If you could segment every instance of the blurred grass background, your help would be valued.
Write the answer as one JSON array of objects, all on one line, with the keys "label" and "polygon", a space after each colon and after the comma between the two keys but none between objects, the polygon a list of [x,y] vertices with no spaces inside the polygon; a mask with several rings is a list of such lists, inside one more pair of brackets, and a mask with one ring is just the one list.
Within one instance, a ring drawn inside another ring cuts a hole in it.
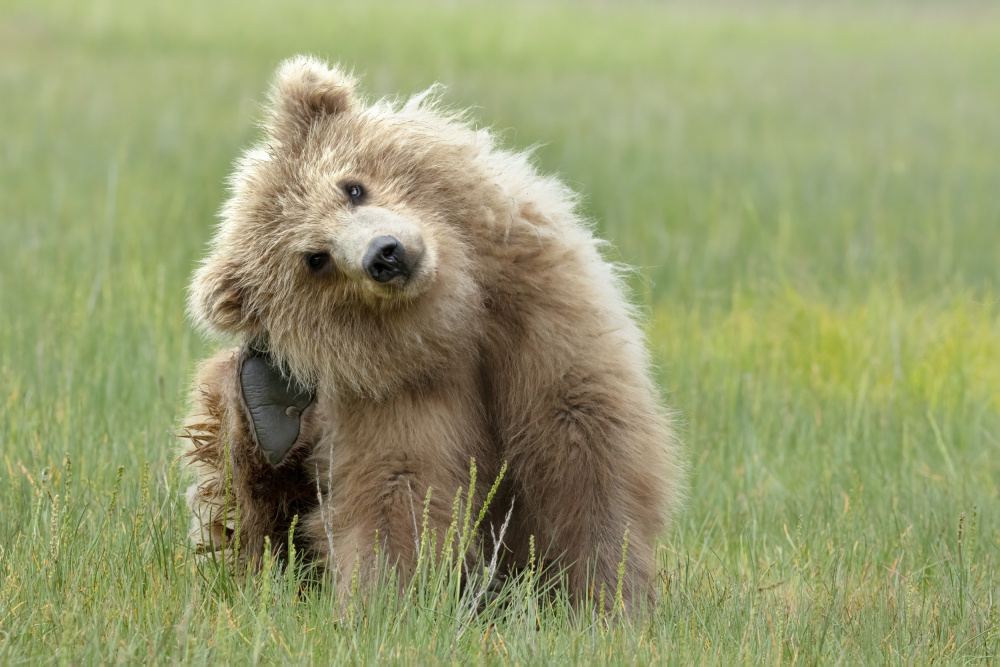
[{"label": "blurred grass background", "polygon": [[[997,306],[1000,250],[1000,10],[988,3],[814,2],[569,4],[237,2],[113,3],[6,0],[0,14],[0,662],[213,661],[440,660],[756,662],[994,660],[1000,650],[997,573],[1000,550],[1000,319]],[[276,62],[302,51],[355,66],[371,96],[414,93],[440,80],[450,105],[468,107],[515,147],[537,146],[538,161],[584,194],[584,209],[619,258],[641,269],[634,280],[667,399],[679,412],[693,468],[689,507],[663,545],[664,599],[648,620],[611,629],[552,611],[535,623],[482,622],[460,639],[437,631],[438,616],[425,610],[345,625],[328,604],[281,594],[262,606],[259,581],[228,585],[194,565],[184,546],[183,474],[175,462],[172,438],[192,364],[211,350],[183,319],[184,288],[211,232],[232,161],[258,134],[253,124]],[[125,469],[116,509],[110,506],[119,466]]]}]

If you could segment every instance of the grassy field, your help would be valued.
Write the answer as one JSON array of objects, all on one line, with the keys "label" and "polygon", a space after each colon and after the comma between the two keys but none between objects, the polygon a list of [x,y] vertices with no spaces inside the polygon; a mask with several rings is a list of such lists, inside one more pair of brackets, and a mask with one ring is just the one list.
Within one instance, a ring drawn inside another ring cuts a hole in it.
[{"label": "grassy field", "polygon": [[[178,662],[199,664],[355,661],[709,663],[994,662],[1000,659],[1000,61],[1000,10],[985,4],[894,3],[549,5],[218,2],[124,3],[5,0],[0,15],[0,664]],[[253,123],[275,62],[302,50],[354,65],[372,95],[415,92],[438,80],[449,85],[446,100],[500,129],[513,147],[536,145],[539,162],[585,194],[584,207],[619,258],[637,266],[635,298],[643,304],[666,398],[679,412],[692,466],[688,509],[662,542],[662,602],[645,616],[612,624],[537,601],[520,581],[506,614],[468,614],[447,579],[407,599],[356,600],[344,611],[323,587],[299,587],[299,572],[274,566],[241,582],[216,564],[196,562],[185,543],[184,472],[175,459],[173,437],[193,363],[212,350],[183,317],[184,287],[209,237],[232,160],[258,135]]]}]

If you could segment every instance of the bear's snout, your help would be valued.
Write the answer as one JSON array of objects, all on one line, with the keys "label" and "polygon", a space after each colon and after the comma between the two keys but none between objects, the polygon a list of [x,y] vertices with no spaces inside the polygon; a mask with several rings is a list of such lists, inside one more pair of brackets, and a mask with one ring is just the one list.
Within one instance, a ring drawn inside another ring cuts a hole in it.
[{"label": "bear's snout", "polygon": [[340,223],[335,231],[333,247],[335,260],[349,274],[371,287],[384,296],[396,293],[400,290],[386,290],[376,287],[375,284],[401,288],[406,287],[406,293],[413,296],[427,287],[428,281],[424,279],[434,274],[434,250],[428,244],[421,225],[413,219],[379,207],[363,206]]},{"label": "bear's snout", "polygon": [[386,283],[398,277],[404,282],[408,280],[412,273],[412,269],[418,257],[412,257],[413,253],[408,254],[403,244],[394,236],[384,235],[374,238],[371,242],[362,259],[362,265],[365,272],[370,278],[380,283]]}]

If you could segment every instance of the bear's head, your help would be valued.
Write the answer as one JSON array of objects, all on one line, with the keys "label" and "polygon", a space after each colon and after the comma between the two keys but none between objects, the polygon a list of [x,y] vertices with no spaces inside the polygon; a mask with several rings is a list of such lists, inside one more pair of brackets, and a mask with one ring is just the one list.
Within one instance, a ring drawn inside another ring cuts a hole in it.
[{"label": "bear's head", "polygon": [[491,233],[482,233],[509,199],[481,166],[481,156],[490,152],[492,138],[418,96],[402,105],[384,101],[368,105],[356,96],[354,77],[310,58],[298,57],[285,62],[277,73],[267,114],[265,143],[243,155],[231,180],[232,196],[225,206],[210,254],[194,276],[189,299],[189,312],[209,331],[264,345],[301,380],[328,391],[350,391],[378,398],[404,382],[417,382],[444,371],[465,355],[475,354],[484,307],[476,247]]}]

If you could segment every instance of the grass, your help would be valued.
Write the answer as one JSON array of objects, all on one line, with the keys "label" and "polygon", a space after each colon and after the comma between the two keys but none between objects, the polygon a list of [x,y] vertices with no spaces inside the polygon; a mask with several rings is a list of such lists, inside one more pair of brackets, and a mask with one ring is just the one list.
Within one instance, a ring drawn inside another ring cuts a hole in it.
[{"label": "grass", "polygon": [[[985,3],[817,3],[568,5],[244,3],[10,2],[0,7],[0,659],[1,663],[440,661],[726,663],[992,662],[1000,656],[1000,313],[998,307],[1000,12]],[[211,350],[183,318],[184,287],[210,233],[231,161],[257,135],[252,123],[275,62],[303,50],[354,64],[373,94],[410,93],[441,80],[454,106],[473,106],[515,146],[539,144],[538,161],[586,194],[584,207],[621,258],[641,268],[635,282],[668,401],[679,411],[693,469],[688,509],[662,542],[662,602],[632,622],[607,624],[534,599],[525,580],[508,590],[509,613],[465,614],[452,578],[428,580],[405,601],[379,594],[341,608],[324,587],[299,586],[302,572],[273,565],[243,580],[194,558],[185,544],[184,476],[172,440],[192,364]]]}]

